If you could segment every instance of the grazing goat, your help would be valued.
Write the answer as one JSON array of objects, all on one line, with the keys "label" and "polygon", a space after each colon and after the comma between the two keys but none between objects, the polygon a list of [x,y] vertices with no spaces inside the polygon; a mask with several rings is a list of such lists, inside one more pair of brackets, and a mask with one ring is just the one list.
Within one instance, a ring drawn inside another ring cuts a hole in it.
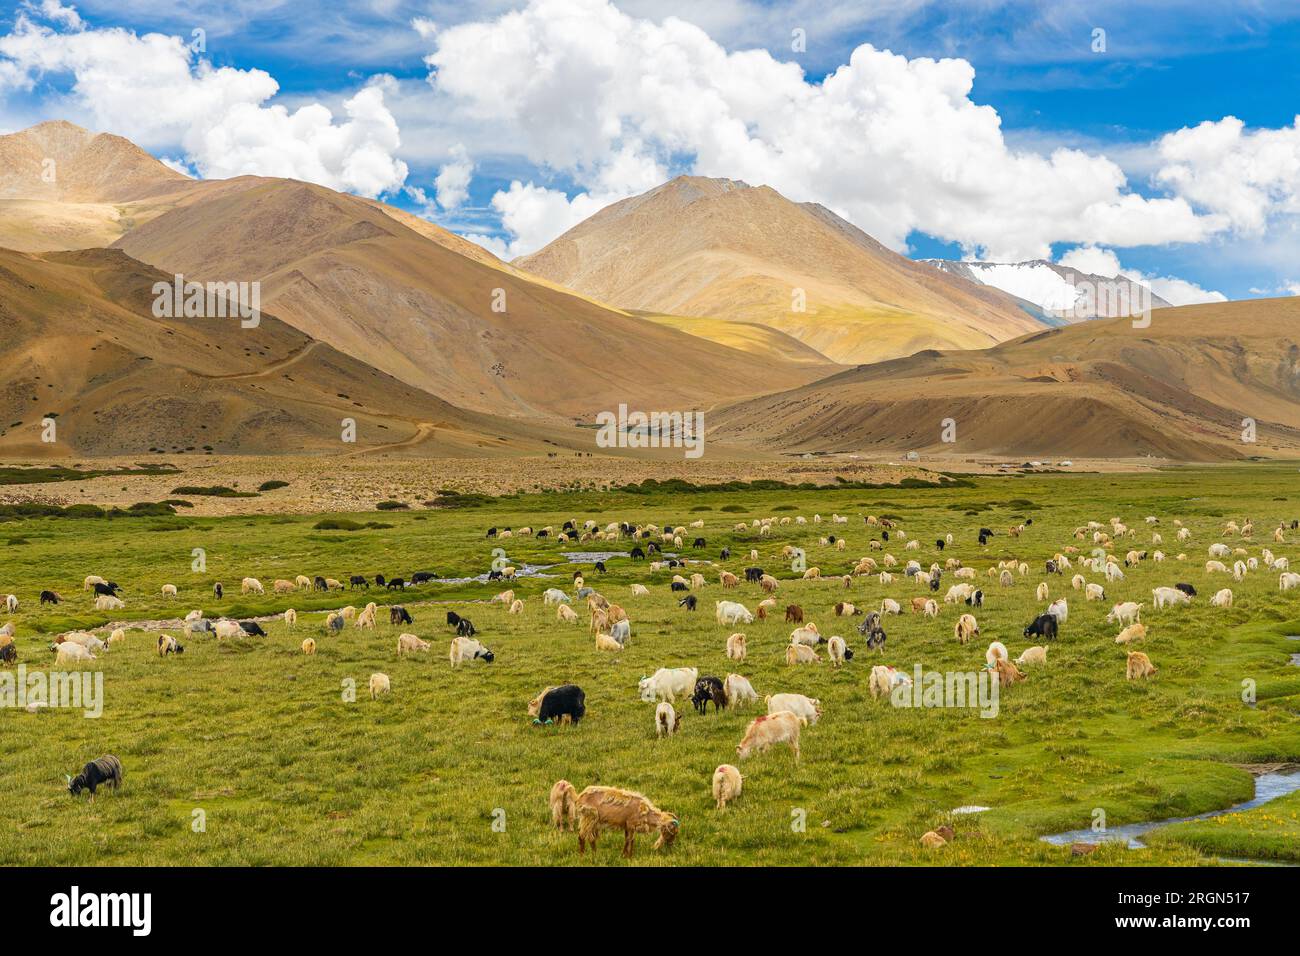
[{"label": "grazing goat", "polygon": [[1137,651],[1127,653],[1126,680],[1143,679],[1154,675],[1157,671],[1150,659],[1145,653]]},{"label": "grazing goat", "polygon": [[551,813],[552,825],[560,830],[571,829],[576,829],[577,810],[576,806],[577,792],[573,785],[566,780],[562,779],[554,784],[549,795],[548,802]]},{"label": "grazing goat", "polygon": [[478,641],[469,637],[459,636],[452,640],[450,647],[449,656],[451,666],[454,668],[465,661],[482,660],[487,663],[492,663],[495,659],[493,653]]},{"label": "grazing goat", "polygon": [[622,829],[624,833],[623,857],[631,857],[634,851],[636,833],[658,833],[658,838],[654,845],[655,849],[672,845],[678,833],[679,821],[674,815],[660,810],[644,796],[636,792],[605,786],[589,786],[578,795],[576,802],[580,856],[585,853],[588,844],[595,850],[598,837],[603,829]]},{"label": "grazing goat", "polygon": [[724,690],[728,708],[735,708],[751,701],[757,701],[758,697],[750,681],[741,675],[732,673],[728,675],[724,683]]},{"label": "grazing goat", "polygon": [[527,712],[534,720],[534,724],[567,723],[578,723],[585,714],[585,694],[579,686],[570,684],[546,688],[528,704]]},{"label": "grazing goat", "polygon": [[739,771],[734,765],[722,764],[717,767],[712,778],[712,793],[716,803],[716,810],[725,810],[727,803],[736,800],[742,792],[742,777]]},{"label": "grazing goat", "polygon": [[655,715],[656,736],[661,737],[673,735],[680,729],[681,718],[670,703],[663,701],[657,705]]},{"label": "grazing goat", "polygon": [[184,653],[184,648],[175,638],[165,634],[161,634],[158,640],[157,650],[160,657],[164,657],[170,654],[180,654]]},{"label": "grazing goat", "polygon": [[774,745],[785,743],[791,747],[796,764],[800,759],[800,729],[809,722],[805,718],[788,711],[781,711],[757,717],[749,724],[737,749],[738,757],[743,760],[755,752],[764,752]]},{"label": "grazing goat", "polygon": [[75,777],[66,774],[69,795],[77,796],[84,790],[89,790],[92,803],[99,786],[106,785],[115,792],[120,790],[123,777],[123,770],[120,760],[115,755],[107,754],[84,765],[82,772]]},{"label": "grazing goat", "polygon": [[707,713],[707,707],[710,700],[714,705],[716,711],[726,708],[727,702],[723,681],[715,676],[705,676],[697,679],[691,701],[697,712],[702,716]]}]

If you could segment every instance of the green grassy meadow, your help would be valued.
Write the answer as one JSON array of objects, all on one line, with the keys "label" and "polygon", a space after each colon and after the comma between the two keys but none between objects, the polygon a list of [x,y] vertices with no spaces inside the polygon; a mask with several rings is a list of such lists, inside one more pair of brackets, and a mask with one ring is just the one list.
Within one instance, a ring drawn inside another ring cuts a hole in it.
[{"label": "green grassy meadow", "polygon": [[[0,594],[16,593],[19,663],[52,668],[51,636],[64,630],[170,617],[201,607],[209,618],[299,611],[296,630],[274,621],[266,639],[184,639],[185,655],[160,660],[153,634],[140,631],[86,668],[104,672],[105,712],[95,721],[77,711],[0,709],[0,789],[6,796],[0,865],[147,864],[212,865],[577,864],[577,837],[551,829],[545,797],[555,779],[632,787],[681,818],[680,839],[666,852],[639,837],[636,865],[1195,864],[1219,855],[1282,858],[1296,845],[1296,796],[1237,817],[1158,830],[1145,851],[1106,846],[1083,858],[1037,837],[1089,825],[1099,807],[1111,824],[1192,815],[1248,800],[1253,782],[1240,764],[1300,761],[1300,670],[1287,660],[1300,646],[1300,589],[1279,593],[1278,574],[1261,569],[1239,583],[1204,571],[1208,545],[1221,541],[1257,556],[1264,546],[1300,565],[1300,531],[1275,544],[1276,525],[1300,517],[1300,476],[1295,463],[1256,463],[1128,475],[1074,474],[971,478],[960,487],[523,495],[454,509],[279,517],[26,518],[0,522]],[[782,748],[741,761],[745,793],[727,812],[714,811],[709,779],[718,763],[737,763],[735,746],[762,705],[700,717],[685,702],[682,733],[657,741],[651,705],[637,700],[637,680],[659,667],[690,665],[707,674],[744,673],[761,695],[791,690],[821,699],[825,717],[804,733],[801,764]],[[993,639],[1017,655],[1029,644],[1020,631],[1043,607],[1033,592],[1042,579],[1071,609],[1045,665],[1002,694],[999,716],[981,720],[976,710],[895,708],[867,693],[871,665],[976,671]],[[561,526],[566,519],[688,525],[685,554],[708,579],[695,614],[678,608],[670,571],[615,557],[604,576],[560,556],[561,550],[627,551],[631,540],[558,545],[553,538],[485,539],[486,527]],[[843,634],[858,655],[843,668],[784,665],[790,626],[775,618],[738,629],[714,623],[713,602],[724,597],[754,608],[762,596],[755,584],[723,592],[716,571],[744,572],[752,547],[780,582],[779,604],[799,603],[824,635]],[[527,605],[522,616],[483,602],[507,584],[431,584],[402,592],[271,594],[273,579],[358,574],[467,576],[485,572],[498,545],[514,564],[559,565],[511,586]],[[1115,516],[1136,531],[1113,549],[1165,550],[1165,563],[1143,562],[1092,604],[1042,564],[1065,547],[1094,548],[1071,537],[1075,526]],[[961,647],[951,633],[959,608],[945,605],[937,622],[908,612],[909,598],[927,593],[900,572],[908,559],[942,562],[952,556],[979,571],[981,637]],[[570,592],[573,569],[632,617],[632,639],[620,655],[597,651],[586,624],[561,625],[539,596],[550,585]],[[1105,613],[1119,600],[1141,600],[1155,678],[1132,684]],[[572,682],[585,688],[588,716],[576,727],[533,727],[524,706],[542,687]],[[850,619],[835,619],[830,607],[842,599],[870,609],[886,596],[901,601],[904,615],[886,618],[886,653],[869,656]],[[124,790],[89,801],[68,796],[63,776],[108,751],[124,762]],[[497,662],[450,668],[445,610],[471,617]],[[379,628],[325,635],[324,611],[373,599],[381,604]],[[94,572],[123,585],[126,611],[97,612],[80,582]],[[872,553],[865,514],[889,516],[923,547],[907,552],[897,539]],[[898,558],[892,585],[865,575],[846,590],[839,579],[865,554]],[[1152,610],[1151,588],[1189,581],[1201,592],[1190,608]],[[780,548],[798,544],[828,579],[797,581]],[[1031,572],[1006,589],[983,573],[998,559],[1026,560]],[[413,631],[434,644],[428,656],[396,659],[398,632]],[[944,822],[956,826],[956,842],[935,851],[919,847],[918,837]],[[749,660],[727,661],[723,642],[734,629],[748,634]],[[792,518],[766,538],[732,525],[763,517]],[[393,693],[372,703],[365,686],[375,670],[390,675]],[[620,864],[618,835],[606,835],[591,862]],[[1221,538],[1224,522],[1254,518],[1253,539]],[[384,604],[401,600],[415,626],[389,627]],[[1222,586],[1234,589],[1233,609],[1210,608],[1208,598]],[[261,579],[266,597],[239,596],[243,575]],[[322,518],[355,520],[360,530],[316,530]],[[37,604],[44,587],[65,597],[57,608]],[[972,803],[992,810],[954,818],[951,809]],[[1176,542],[1174,518],[1193,529],[1192,541]],[[817,541],[830,534],[848,539],[845,552]],[[984,549],[975,540],[981,525],[998,533]],[[956,542],[940,554],[933,541],[950,531]],[[306,635],[320,644],[314,658],[299,651]],[[194,548],[206,553],[206,571],[193,572]],[[630,583],[649,585],[651,597],[632,597]],[[1242,702],[1245,680],[1254,681],[1256,701]],[[178,601],[161,597],[163,583],[179,587]],[[344,700],[345,680],[356,681],[356,701]],[[1033,519],[1018,540],[1006,528]]]}]

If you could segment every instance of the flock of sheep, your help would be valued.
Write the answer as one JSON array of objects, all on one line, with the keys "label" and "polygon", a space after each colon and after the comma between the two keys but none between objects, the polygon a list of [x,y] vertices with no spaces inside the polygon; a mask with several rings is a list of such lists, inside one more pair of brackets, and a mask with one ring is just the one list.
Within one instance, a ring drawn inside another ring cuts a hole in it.
[{"label": "flock of sheep", "polygon": [[[1187,553],[1166,556],[1159,518],[1148,516],[1144,533],[1117,518],[1076,527],[1072,542],[1046,561],[1034,597],[1048,606],[1023,629],[1024,638],[1041,638],[1012,660],[1005,643],[994,639],[985,650],[984,665],[1003,689],[1026,679],[1024,668],[1047,665],[1048,647],[1070,616],[1067,597],[1052,598],[1053,583],[1072,571],[1068,587],[1089,602],[1106,602],[1106,586],[1125,580],[1126,571],[1144,563],[1189,562]],[[978,586],[1010,588],[1030,574],[1030,564],[1015,558],[1000,559],[981,572],[953,556],[938,560],[954,536],[934,539],[935,559],[927,565],[914,558],[901,562],[888,550],[921,551],[921,541],[887,518],[864,517],[871,540],[848,574],[824,577],[819,567],[800,568],[804,550],[787,544],[779,554],[795,565],[793,578],[851,587],[866,576],[889,588],[906,584],[924,592],[907,602],[911,612],[937,622],[945,605],[961,611],[952,625],[953,638],[962,646],[981,635],[976,613],[991,596]],[[778,605],[779,579],[755,564],[739,575],[719,567],[716,577],[723,592],[739,597],[742,587],[754,586],[759,599],[752,611],[742,600],[715,600],[715,617],[728,663],[744,663],[749,643],[744,632],[731,629],[780,615],[793,626],[784,659],[790,667],[820,663],[822,648],[834,668],[854,661],[854,650],[841,634],[825,635],[799,604]],[[607,828],[624,831],[624,854],[631,854],[637,833],[657,833],[656,847],[673,843],[680,821],[636,792],[595,785],[580,792],[564,779],[553,785],[549,799],[553,825],[577,829],[581,853]],[[697,609],[695,593],[709,585],[704,573],[676,573],[715,564],[663,554],[665,546],[681,550],[687,528],[587,521],[580,529],[572,520],[559,529],[489,529],[487,537],[533,536],[559,543],[632,541],[631,560],[647,560],[649,572],[672,571],[668,593],[687,592],[677,605],[688,613]],[[743,674],[702,675],[695,666],[664,667],[638,681],[638,699],[654,706],[653,729],[660,738],[677,732],[681,722],[674,705],[688,699],[699,713],[759,702],[759,695]],[[736,748],[737,762],[783,744],[799,761],[801,733],[824,716],[820,700],[793,692],[764,696],[765,712],[751,720]],[[539,597],[561,625],[582,625],[574,603],[584,604],[597,651],[618,654],[633,636],[629,611],[588,585],[581,571],[574,573],[573,594],[548,586]],[[1266,570],[1277,574],[1281,591],[1300,587],[1300,575],[1290,571],[1288,559],[1263,546],[1251,554],[1252,522],[1224,524],[1221,540],[1209,546],[1205,574],[1238,580]],[[863,618],[856,628],[868,652],[879,655],[870,670],[868,687],[873,698],[887,698],[912,678],[884,662],[889,617],[903,614],[904,602],[887,596],[870,612],[842,599],[828,605],[827,614],[837,619]],[[1146,602],[1114,602],[1105,620],[1122,628],[1114,639],[1127,650],[1126,679],[1141,681],[1158,673],[1148,655],[1131,647],[1149,634],[1140,617]],[[579,686],[568,684],[543,688],[526,706],[534,724],[579,724],[586,712],[586,695]],[[52,646],[58,663],[88,662],[126,638],[123,628],[109,626],[106,640],[84,629],[57,635]],[[469,619],[448,611],[450,666],[495,660]],[[210,635],[218,640],[266,634],[255,621],[208,620],[196,609],[183,620],[185,636]],[[325,615],[325,633],[337,635],[345,626],[374,629],[380,608],[373,600],[360,609],[349,606]],[[741,796],[744,779],[735,764],[721,763],[711,777],[712,794],[719,811]],[[82,582],[99,610],[122,610],[121,587],[92,574]],[[1157,610],[1189,604],[1199,595],[1191,583],[1153,588],[1151,606]],[[274,581],[273,592],[285,595],[307,589],[342,590],[339,580],[303,577]],[[734,525],[733,532],[769,537],[776,526],[810,523],[803,516],[759,519]],[[405,631],[396,640],[396,657],[429,652],[431,643]],[[514,615],[524,611],[525,599],[509,588],[488,602]],[[16,661],[12,622],[0,629],[0,662]],[[371,700],[393,691],[388,675],[376,671],[368,681]],[[162,658],[185,651],[177,637],[164,633],[157,640]],[[1233,591],[1225,586],[1210,597],[1212,607],[1233,607]],[[1176,519],[1174,535],[1179,546],[1190,546],[1192,530]],[[388,607],[390,625],[412,622],[406,607]],[[241,582],[241,593],[265,594],[261,581],[249,576]],[[629,603],[653,595],[646,583],[629,586]],[[952,834],[932,831],[922,839],[925,846],[942,846]],[[844,536],[823,535],[817,544],[845,551]],[[1147,549],[1120,549],[1120,543],[1148,536]],[[315,655],[318,638],[309,635],[300,644],[303,654]],[[508,567],[492,571],[490,579],[511,580],[517,572]],[[1012,540],[1025,535],[1032,520],[1005,531]],[[1272,534],[1273,543],[1285,543],[1288,527],[1280,524]],[[287,629],[298,625],[295,609],[282,612]],[[169,583],[160,589],[163,597],[178,598],[178,589]],[[18,597],[8,594],[5,604],[11,614],[19,608]],[[62,601],[55,592],[44,591],[42,604]],[[985,545],[995,532],[981,527],[978,540]],[[831,524],[847,524],[849,518],[834,514]],[[697,536],[692,546],[702,550],[706,539]],[[1088,582],[1085,572],[1105,582]],[[761,560],[753,548],[749,561]]]}]

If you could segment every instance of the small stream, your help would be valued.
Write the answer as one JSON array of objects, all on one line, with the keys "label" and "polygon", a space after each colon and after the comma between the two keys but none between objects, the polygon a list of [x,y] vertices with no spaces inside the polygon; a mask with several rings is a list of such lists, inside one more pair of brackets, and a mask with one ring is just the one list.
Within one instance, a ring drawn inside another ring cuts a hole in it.
[{"label": "small stream", "polygon": [[[110,631],[116,628],[131,630],[160,631],[182,629],[185,622],[179,618],[168,619],[118,620],[88,630],[95,631]],[[571,564],[587,564],[619,557],[628,557],[630,552],[563,552],[562,556]],[[523,578],[555,578],[560,576],[548,572],[560,565],[554,564],[537,565],[524,563],[517,566],[514,581]],[[429,583],[445,585],[453,585],[475,583],[489,583],[488,572],[473,576],[449,578],[433,578]],[[404,603],[407,607],[453,603],[486,603],[481,600],[468,599],[456,602],[440,601],[436,599]],[[263,623],[283,620],[282,612],[267,615],[240,617],[239,620]],[[509,580],[501,580],[503,586],[509,586]],[[324,609],[313,613],[328,613],[328,609]],[[664,557],[676,557],[676,555],[664,553]]]},{"label": "small stream", "polygon": [[1291,770],[1263,773],[1255,778],[1255,795],[1251,800],[1228,808],[1187,817],[1163,819],[1111,827],[1101,832],[1086,828],[1040,837],[1044,841],[1056,845],[1124,841],[1129,849],[1140,849],[1146,847],[1140,838],[1151,830],[1168,825],[1185,822],[1211,819],[1253,809],[1278,798],[1300,790],[1300,770]]}]

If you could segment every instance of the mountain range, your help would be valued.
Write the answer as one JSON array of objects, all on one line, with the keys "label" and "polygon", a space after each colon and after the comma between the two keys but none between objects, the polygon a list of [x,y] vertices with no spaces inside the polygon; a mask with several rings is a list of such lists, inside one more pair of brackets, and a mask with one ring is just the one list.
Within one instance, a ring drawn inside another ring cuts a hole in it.
[{"label": "mountain range", "polygon": [[[602,410],[708,410],[709,440],[741,453],[884,452],[937,448],[940,419],[958,421],[958,450],[965,453],[1140,455],[1216,459],[1296,446],[1294,300],[1173,308],[1157,299],[1149,330],[1126,319],[1079,321],[1078,287],[1107,278],[1068,276],[1055,264],[921,263],[896,254],[821,205],[791,202],[770,187],[686,176],[604,209],[532,255],[505,263],[478,245],[391,205],[292,180],[253,176],[195,181],[121,138],[54,121],[0,138],[0,311],[8,360],[0,374],[0,450],[27,456],[194,451],[246,453],[338,451],[341,419],[356,420],[356,448],[424,455],[512,455],[594,450],[590,426]],[[153,288],[179,275],[190,281],[259,283],[263,313],[256,329],[225,320],[157,318]],[[1232,423],[1249,414],[1260,422],[1256,449],[1234,441]],[[40,442],[40,421],[57,421],[59,443]]]}]

